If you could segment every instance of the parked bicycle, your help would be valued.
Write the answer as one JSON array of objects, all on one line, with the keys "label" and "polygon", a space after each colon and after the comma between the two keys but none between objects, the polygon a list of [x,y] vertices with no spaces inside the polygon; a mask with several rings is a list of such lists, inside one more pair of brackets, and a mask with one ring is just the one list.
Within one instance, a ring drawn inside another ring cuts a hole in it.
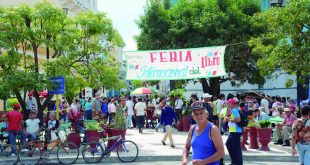
[{"label": "parked bicycle", "polygon": [[[116,149],[117,155],[120,161],[125,162],[132,162],[136,160],[138,156],[139,150],[137,146],[133,141],[127,140],[123,140],[121,135],[118,136],[114,136],[106,138],[102,138],[102,142],[98,141],[99,142],[91,142],[85,145],[82,150],[83,159],[88,163],[99,163],[105,156],[108,157],[113,150]],[[114,140],[112,139],[117,139],[113,145],[109,148],[108,149],[106,144],[108,140]]]},{"label": "parked bicycle", "polygon": [[[60,137],[59,136],[58,131],[55,131],[55,136],[56,134],[57,139],[49,142],[40,139],[36,141],[29,142],[22,146],[19,153],[18,154],[18,158],[20,162],[24,165],[32,165],[36,164],[40,162],[40,160],[45,159],[51,158],[52,159],[57,157],[59,163],[64,164],[71,164],[75,163],[78,158],[79,154],[79,148],[74,143],[70,142],[62,142]],[[50,130],[48,129],[43,129],[45,133],[44,137],[45,136],[48,135]],[[54,152],[54,148],[57,148],[56,153]],[[55,154],[57,156],[52,156]]]}]

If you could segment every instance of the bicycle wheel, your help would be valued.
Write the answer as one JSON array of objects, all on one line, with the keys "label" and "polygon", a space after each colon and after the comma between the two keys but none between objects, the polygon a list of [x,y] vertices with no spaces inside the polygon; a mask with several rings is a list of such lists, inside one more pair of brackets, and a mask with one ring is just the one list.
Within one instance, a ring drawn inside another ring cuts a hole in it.
[{"label": "bicycle wheel", "polygon": [[91,142],[93,143],[89,143],[84,146],[82,151],[83,159],[88,163],[98,163],[103,159],[105,151],[105,149],[101,144],[100,142]]},{"label": "bicycle wheel", "polygon": [[24,165],[33,165],[38,164],[38,163],[41,159],[41,155],[42,153],[40,149],[36,144],[32,143],[28,143],[24,145],[20,148],[18,155],[18,160]]},{"label": "bicycle wheel", "polygon": [[58,159],[60,163],[65,164],[72,164],[76,162],[78,158],[79,154],[79,149],[76,145],[75,143],[69,142],[64,142],[58,147],[57,152],[57,159]]},{"label": "bicycle wheel", "polygon": [[139,151],[137,146],[134,142],[127,140],[126,140],[122,142],[119,146],[117,150],[117,155],[119,159],[123,162],[132,162],[136,160],[138,156]]},{"label": "bicycle wheel", "polygon": [[2,145],[4,146],[0,146],[1,154],[1,156],[7,157],[11,155],[12,151],[11,145],[7,144]]}]

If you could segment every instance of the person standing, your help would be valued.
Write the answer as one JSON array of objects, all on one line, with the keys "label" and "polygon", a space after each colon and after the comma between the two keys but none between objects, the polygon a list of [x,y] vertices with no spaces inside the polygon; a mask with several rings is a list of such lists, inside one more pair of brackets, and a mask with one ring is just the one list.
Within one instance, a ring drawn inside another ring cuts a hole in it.
[{"label": "person standing", "polygon": [[266,98],[265,94],[260,95],[262,96],[261,105],[262,106],[264,107],[264,111],[268,116],[270,114],[269,107],[269,102]]},{"label": "person standing", "polygon": [[28,99],[26,101],[26,110],[24,114],[24,118],[25,120],[29,118],[29,115],[31,111],[36,111],[37,113],[37,104],[36,100],[33,96],[32,94],[28,94]]},{"label": "person standing", "polygon": [[9,112],[5,115],[3,115],[7,117],[8,125],[8,130],[7,128],[9,135],[9,142],[12,148],[11,149],[11,156],[15,156],[17,154],[16,149],[16,139],[17,135],[19,135],[21,142],[22,145],[25,144],[26,140],[26,138],[21,126],[24,122],[23,123],[23,118],[22,113],[19,112],[20,106],[21,105],[17,103],[13,105],[13,110]]},{"label": "person standing", "polygon": [[181,97],[180,98],[180,94],[179,93],[176,97],[175,106],[175,113],[176,113],[179,120],[181,120],[182,114],[182,108],[184,103]]},{"label": "person standing", "polygon": [[172,136],[172,127],[173,119],[175,119],[175,121],[178,121],[177,115],[176,115],[172,106],[166,105],[166,99],[162,99],[161,101],[163,108],[162,107],[162,112],[160,117],[160,121],[161,125],[162,125],[166,128],[166,132],[161,142],[162,142],[163,145],[167,145],[166,144],[165,142],[168,137],[169,139],[170,145],[173,149],[175,147],[174,142]]},{"label": "person standing", "polygon": [[86,115],[85,116],[87,120],[92,120],[92,103],[90,99],[88,99],[86,100],[85,109],[85,113]]},{"label": "person standing", "polygon": [[218,117],[219,122],[219,126],[220,132],[223,132],[222,127],[222,119],[224,118],[220,118],[220,114],[225,105],[225,96],[224,94],[220,94],[216,102],[217,115]]},{"label": "person standing", "polygon": [[240,138],[242,134],[242,127],[241,127],[236,123],[238,123],[242,120],[241,119],[238,107],[239,107],[238,102],[235,98],[231,98],[226,102],[227,104],[228,109],[230,112],[230,114],[224,118],[223,122],[225,123],[228,122],[229,129],[229,133],[230,133],[226,142],[226,146],[230,156],[232,165],[243,165],[242,154],[241,146],[240,142]]},{"label": "person standing", "polygon": [[142,98],[138,98],[138,103],[136,104],[134,110],[135,108],[136,114],[136,126],[138,127],[139,131],[139,133],[143,133],[144,124],[145,122],[144,117],[145,119],[145,114],[146,108],[147,108],[145,103],[144,103]]},{"label": "person standing", "polygon": [[126,128],[132,128],[132,118],[134,114],[134,109],[133,111],[134,107],[134,104],[132,100],[130,99],[132,99],[131,96],[128,96],[128,100],[126,101],[126,105],[128,109],[126,121]]},{"label": "person standing", "polygon": [[204,94],[203,95],[203,100],[205,108],[208,112],[209,113],[208,117],[208,121],[213,122],[213,117],[212,119],[213,115],[212,116],[213,112],[213,103],[211,101],[211,97],[213,96],[207,93],[206,93]]},{"label": "person standing", "polygon": [[202,164],[215,165],[219,165],[219,160],[225,155],[223,141],[218,127],[208,121],[208,113],[203,105],[203,102],[197,102],[192,103],[190,107],[192,111],[193,117],[197,124],[191,127],[188,134],[185,147],[183,151],[182,158],[182,165],[187,165],[188,161],[187,157],[188,157],[191,146],[192,148],[192,156],[193,164]]},{"label": "person standing", "polygon": [[100,95],[101,94],[97,93],[96,92],[95,97],[92,102],[92,112],[93,118],[94,118],[101,113],[101,104],[102,104],[100,100]]}]

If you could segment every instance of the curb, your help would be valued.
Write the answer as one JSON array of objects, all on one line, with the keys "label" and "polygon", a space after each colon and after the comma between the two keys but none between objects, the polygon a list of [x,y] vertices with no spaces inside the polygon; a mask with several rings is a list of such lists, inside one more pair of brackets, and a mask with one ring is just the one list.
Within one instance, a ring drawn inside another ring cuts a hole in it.
[{"label": "curb", "polygon": [[[243,156],[243,161],[252,162],[266,161],[271,162],[298,162],[298,157],[288,156]],[[177,161],[181,161],[181,154],[180,156],[172,155],[169,155],[165,156],[140,156],[134,161],[137,162],[162,162]],[[101,162],[102,163],[121,163],[121,161],[116,157],[104,157]],[[41,160],[39,164],[58,164],[58,160],[56,159],[43,160],[45,159]],[[3,160],[2,163],[9,165],[13,164],[17,161],[12,159],[13,160]],[[86,163],[80,155],[78,161],[77,159],[76,164],[82,163],[84,164]],[[224,160],[225,161],[229,161],[230,159],[229,155],[225,155]]]}]

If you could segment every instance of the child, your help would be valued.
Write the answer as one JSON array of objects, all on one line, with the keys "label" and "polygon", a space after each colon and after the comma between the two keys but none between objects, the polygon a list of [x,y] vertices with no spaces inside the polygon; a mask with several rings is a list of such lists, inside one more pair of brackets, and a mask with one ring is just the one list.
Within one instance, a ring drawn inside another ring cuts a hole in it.
[{"label": "child", "polygon": [[8,135],[7,128],[8,126],[6,122],[5,123],[5,118],[1,118],[0,121],[0,141],[2,141],[6,139],[8,139]]},{"label": "child", "polygon": [[26,136],[27,138],[31,137],[30,138],[31,141],[35,141],[37,138],[37,134],[40,128],[40,120],[38,119],[36,119],[36,112],[32,111],[31,111],[29,115],[29,120],[28,118],[25,122]]},{"label": "child", "polygon": [[54,113],[50,113],[48,123],[46,125],[47,129],[48,127],[47,131],[47,135],[46,139],[48,142],[51,138],[52,141],[57,139],[57,137],[55,133],[55,130],[58,129],[59,125],[59,120],[56,120],[56,118]]}]

